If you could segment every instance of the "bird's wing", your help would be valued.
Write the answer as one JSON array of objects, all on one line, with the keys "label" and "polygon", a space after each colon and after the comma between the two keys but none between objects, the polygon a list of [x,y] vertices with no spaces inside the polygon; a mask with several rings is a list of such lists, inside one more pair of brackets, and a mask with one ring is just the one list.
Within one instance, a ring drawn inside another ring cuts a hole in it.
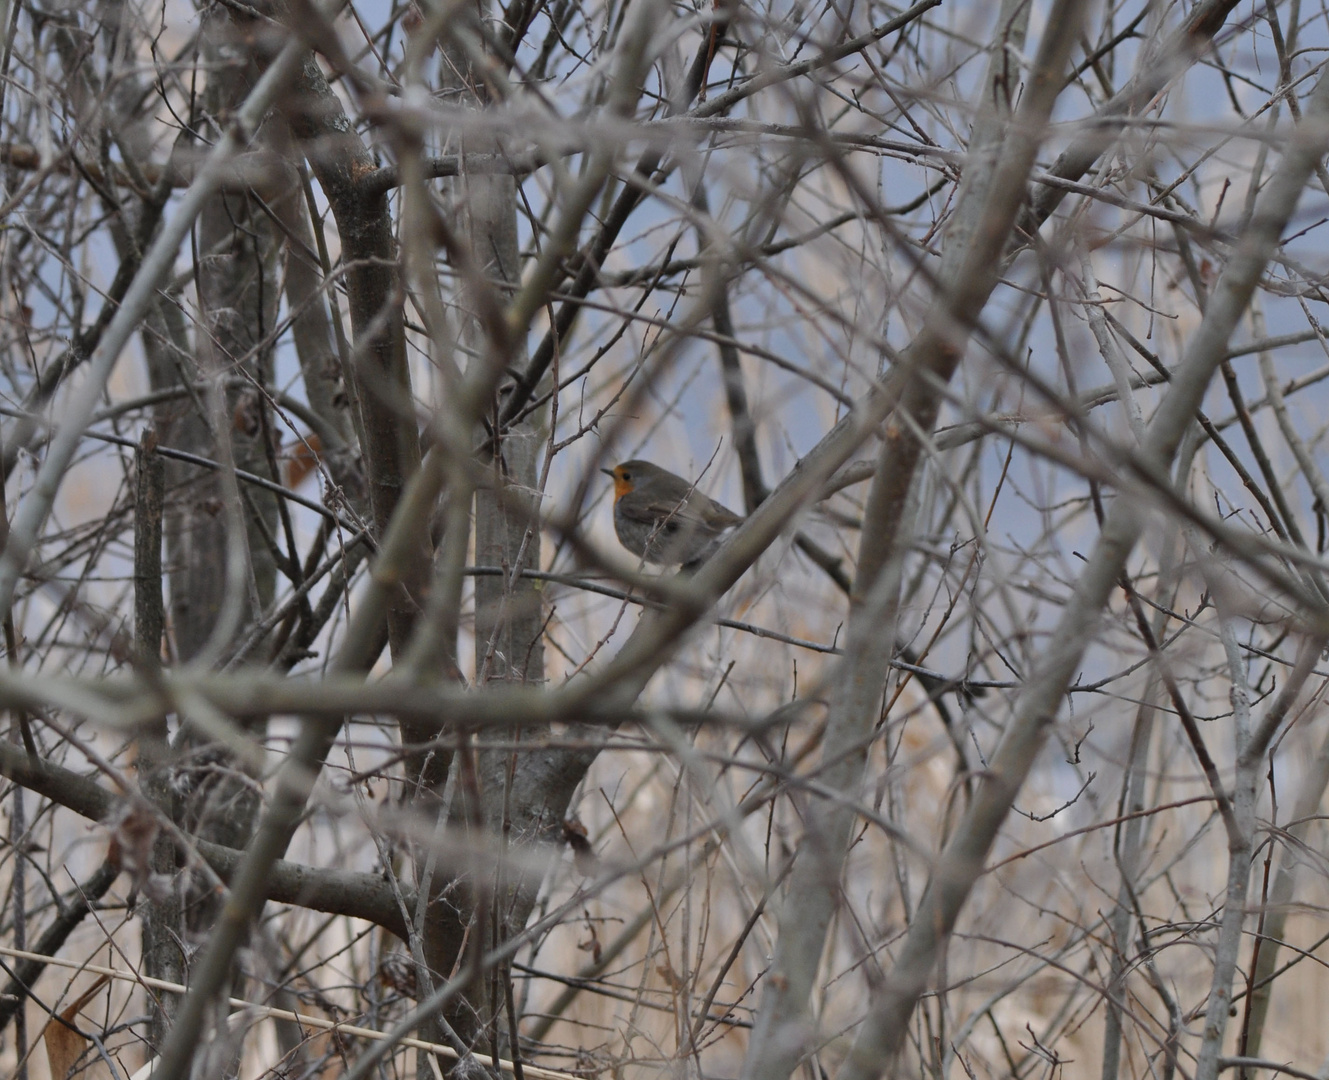
[{"label": "bird's wing", "polygon": [[745,519],[741,516],[735,514],[726,507],[696,492],[693,498],[705,500],[704,504],[708,507],[710,519],[715,527],[726,528],[738,525]]},{"label": "bird's wing", "polygon": [[681,502],[664,499],[656,499],[642,506],[632,506],[624,499],[616,509],[619,513],[631,520],[650,525],[661,524],[662,529],[672,532],[679,529],[698,530],[707,528],[703,511],[693,500]]},{"label": "bird's wing", "polygon": [[624,506],[623,511],[629,518],[648,524],[664,521],[663,529],[670,532],[678,530],[716,532],[739,524],[743,519],[707,497],[694,491],[688,499],[682,502],[660,499],[654,500],[635,512]]}]

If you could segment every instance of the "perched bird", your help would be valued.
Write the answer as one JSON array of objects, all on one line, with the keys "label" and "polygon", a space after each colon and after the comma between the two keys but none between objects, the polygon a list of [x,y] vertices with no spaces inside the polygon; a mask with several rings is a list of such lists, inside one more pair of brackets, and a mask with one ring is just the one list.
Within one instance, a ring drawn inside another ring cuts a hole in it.
[{"label": "perched bird", "polygon": [[631,460],[602,471],[614,480],[614,523],[618,540],[628,551],[650,563],[658,565],[697,564],[709,556],[724,532],[742,522],[743,518],[694,489],[692,484],[671,472],[646,461]]}]

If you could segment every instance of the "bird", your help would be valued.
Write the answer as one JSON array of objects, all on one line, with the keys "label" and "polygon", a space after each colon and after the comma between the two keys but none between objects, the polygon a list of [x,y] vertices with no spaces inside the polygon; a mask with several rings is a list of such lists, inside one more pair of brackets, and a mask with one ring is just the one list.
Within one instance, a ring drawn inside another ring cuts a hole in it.
[{"label": "bird", "polygon": [[616,535],[624,548],[646,562],[661,566],[682,565],[685,569],[699,564],[712,554],[721,536],[745,519],[696,490],[694,485],[671,472],[650,462],[633,459],[601,471],[610,476],[614,483],[614,522]]}]

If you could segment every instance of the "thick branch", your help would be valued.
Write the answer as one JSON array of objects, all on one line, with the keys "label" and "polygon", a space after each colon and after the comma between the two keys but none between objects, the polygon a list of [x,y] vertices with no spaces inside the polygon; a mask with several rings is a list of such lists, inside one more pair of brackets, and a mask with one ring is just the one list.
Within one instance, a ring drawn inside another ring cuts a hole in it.
[{"label": "thick branch", "polygon": [[[339,914],[364,919],[404,938],[405,929],[392,887],[382,876],[362,872],[322,869],[278,859],[267,879],[266,898],[331,914]],[[41,758],[30,757],[22,748],[0,741],[0,775],[91,820],[107,820],[119,798],[92,780]],[[245,852],[204,841],[195,841],[196,852],[228,883],[244,858]],[[413,890],[401,885],[409,908],[414,902]]]},{"label": "thick branch", "polygon": [[[302,141],[337,223],[345,264],[350,314],[356,337],[351,373],[362,417],[363,451],[376,537],[382,539],[408,479],[420,468],[421,452],[412,403],[411,381],[406,359],[401,283],[392,220],[385,192],[365,193],[360,179],[376,171],[373,157],[358,136],[311,52],[304,56],[296,95],[281,103],[294,134]],[[402,565],[403,576],[390,601],[387,616],[394,655],[408,638],[429,560],[428,535],[421,529]]]}]

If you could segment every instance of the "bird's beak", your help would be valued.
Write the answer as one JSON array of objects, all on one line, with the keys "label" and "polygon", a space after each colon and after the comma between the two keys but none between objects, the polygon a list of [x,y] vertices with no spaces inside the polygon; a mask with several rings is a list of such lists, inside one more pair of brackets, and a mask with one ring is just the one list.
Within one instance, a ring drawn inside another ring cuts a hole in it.
[{"label": "bird's beak", "polygon": [[614,474],[613,470],[608,468],[601,468],[600,471],[605,474],[613,478]]}]

